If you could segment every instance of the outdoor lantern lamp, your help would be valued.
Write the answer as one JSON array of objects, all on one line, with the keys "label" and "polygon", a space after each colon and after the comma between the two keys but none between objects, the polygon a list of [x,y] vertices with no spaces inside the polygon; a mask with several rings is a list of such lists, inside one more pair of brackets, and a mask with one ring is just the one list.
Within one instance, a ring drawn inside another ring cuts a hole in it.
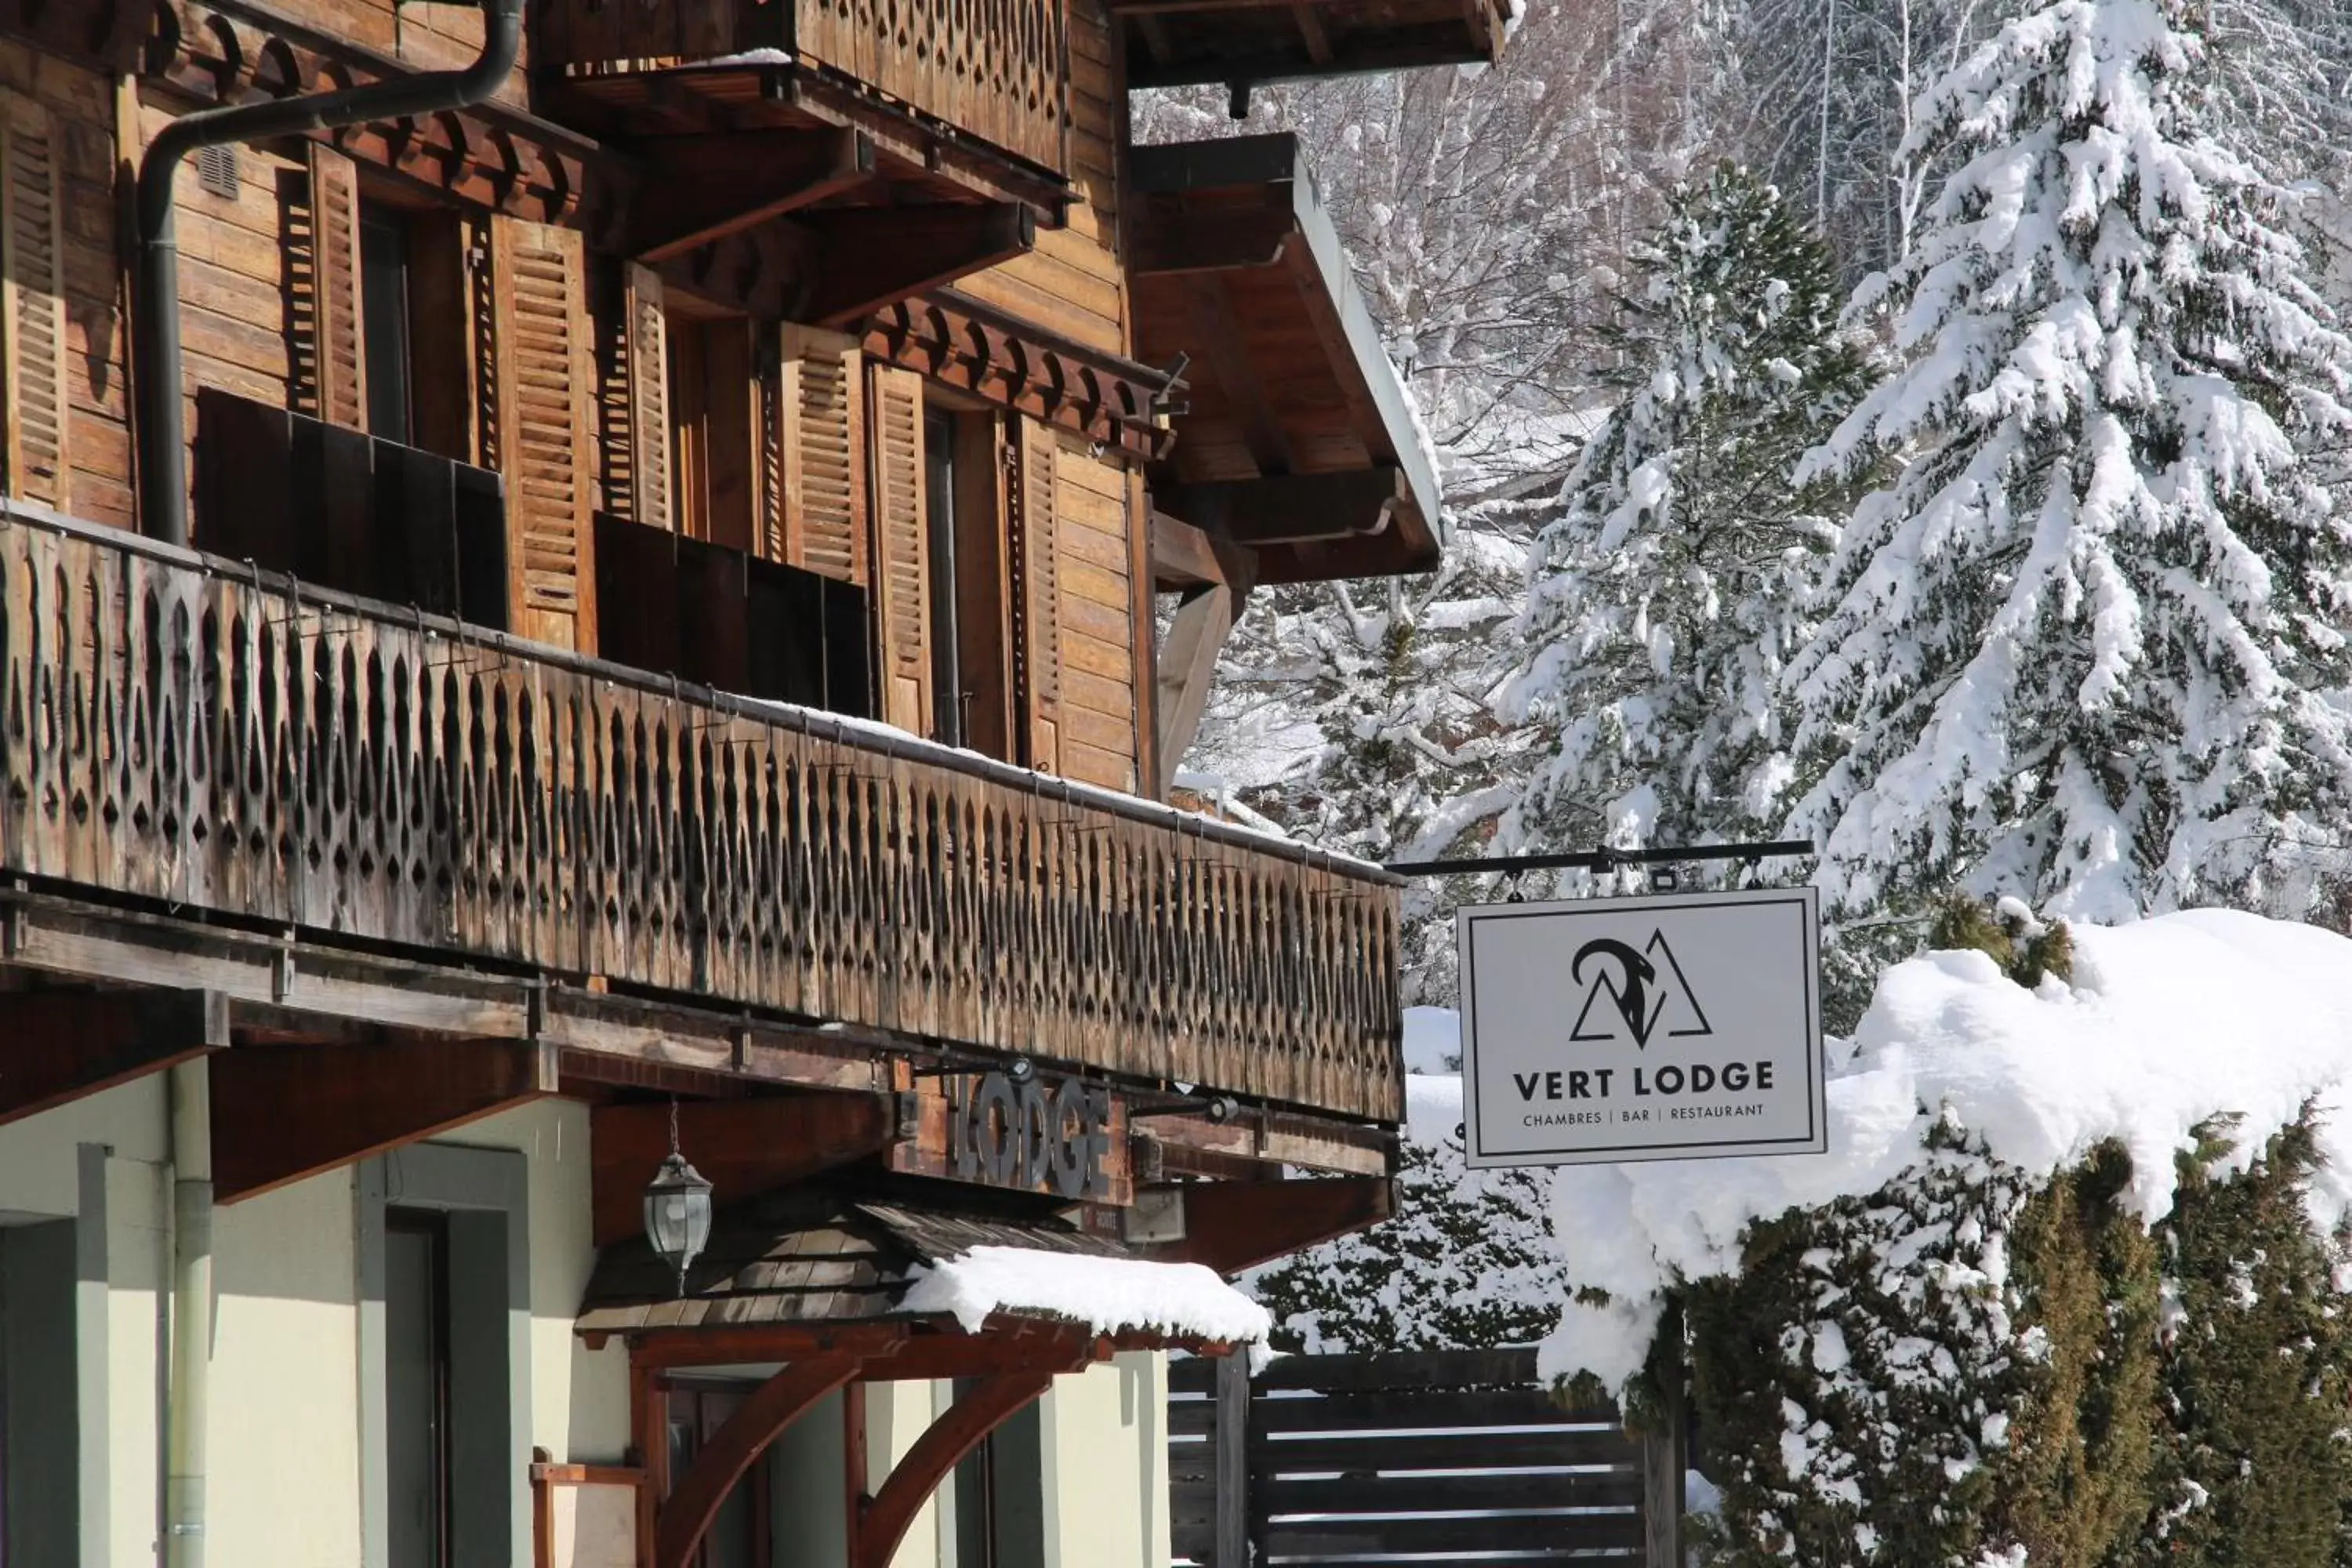
[{"label": "outdoor lantern lamp", "polygon": [[707,1245],[712,1221],[712,1185],[685,1160],[678,1148],[677,1101],[670,1103],[670,1151],[644,1194],[644,1216],[647,1237],[656,1254],[671,1266],[677,1277],[678,1294],[683,1297],[688,1268]]}]

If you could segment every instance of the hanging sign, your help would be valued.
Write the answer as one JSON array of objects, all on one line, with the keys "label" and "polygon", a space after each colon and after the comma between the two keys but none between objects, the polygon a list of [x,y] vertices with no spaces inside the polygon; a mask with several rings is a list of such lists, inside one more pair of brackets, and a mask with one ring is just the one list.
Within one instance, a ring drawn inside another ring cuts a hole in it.
[{"label": "hanging sign", "polygon": [[1456,915],[1462,980],[1465,1152],[1473,1168],[1824,1152],[1826,1142],[1819,992],[1818,896],[1811,888],[1464,907]]}]

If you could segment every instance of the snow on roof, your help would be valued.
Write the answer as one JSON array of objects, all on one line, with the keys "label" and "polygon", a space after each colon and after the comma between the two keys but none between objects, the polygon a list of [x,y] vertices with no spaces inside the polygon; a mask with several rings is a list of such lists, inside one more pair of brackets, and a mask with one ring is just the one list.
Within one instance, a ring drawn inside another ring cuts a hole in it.
[{"label": "snow on roof", "polygon": [[2172,1205],[2176,1152],[2195,1146],[2195,1129],[2220,1114],[2243,1117],[2241,1147],[2214,1169],[2243,1168],[2267,1135],[2315,1104],[2326,1161],[2309,1196],[2314,1224],[2329,1229],[2352,1210],[2352,942],[2316,928],[2221,910],[2190,910],[2114,927],[2074,926],[2074,984],[2049,979],[2029,993],[1977,952],[1929,953],[1888,971],[1851,1046],[1830,1041],[1829,1152],[1820,1155],[1566,1167],[1555,1173],[1554,1220],[1573,1279],[1615,1298],[1609,1308],[1570,1307],[1545,1357],[1546,1373],[1588,1368],[1605,1377],[1621,1371],[1656,1318],[1656,1295],[1671,1278],[1722,1275],[1737,1268],[1741,1233],[1752,1220],[1876,1190],[1917,1159],[1932,1119],[1947,1115],[2004,1161],[2042,1178],[2112,1139],[2129,1152],[2135,1173],[2125,1200],[2145,1219],[2159,1218]]},{"label": "snow on roof", "polygon": [[1099,1333],[1139,1332],[1250,1346],[1254,1365],[1265,1360],[1272,1323],[1269,1312],[1203,1265],[1043,1251],[1023,1247],[982,1245],[957,1258],[912,1269],[909,1288],[898,1305],[901,1312],[951,1314],[967,1331],[977,1333],[993,1313],[1048,1314],[1084,1324]]}]

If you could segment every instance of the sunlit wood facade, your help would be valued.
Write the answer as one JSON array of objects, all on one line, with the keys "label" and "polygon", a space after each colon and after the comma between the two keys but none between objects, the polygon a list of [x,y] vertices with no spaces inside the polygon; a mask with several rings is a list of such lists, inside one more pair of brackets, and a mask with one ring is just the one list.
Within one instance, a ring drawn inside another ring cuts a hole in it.
[{"label": "sunlit wood facade", "polygon": [[[1099,1365],[1157,1398],[1160,1351],[1231,1352],[1216,1336],[1005,1310],[977,1329],[894,1306],[923,1272],[981,1245],[1234,1271],[1385,1215],[1402,1099],[1394,880],[1163,805],[1229,624],[1255,583],[1426,569],[1441,542],[1433,479],[1291,153],[1202,171],[1128,146],[1129,86],[1490,58],[1502,17],[1343,4],[1202,10],[1129,0],[531,0],[512,65],[480,100],[203,144],[173,176],[173,292],[155,296],[133,190],[149,151],[211,110],[453,78],[498,48],[499,0],[0,0],[0,1210],[26,1216],[24,1245],[0,1237],[0,1321],[49,1325],[0,1358],[48,1369],[84,1425],[79,1470],[48,1475],[1,1445],[7,1561],[145,1562],[130,1496],[144,1486],[159,1559],[305,1562],[1012,1566],[1046,1549],[977,1542],[976,1456]],[[722,1240],[665,1294],[639,1197],[671,1151],[709,1178]],[[266,1457],[320,1471],[318,1510],[272,1512],[247,1476]],[[218,1258],[220,1329],[181,1344],[194,1279]],[[320,1376],[358,1393],[247,1441]],[[213,1523],[185,1452],[188,1400],[214,1448]],[[1079,1464],[1082,1423],[1002,1465]],[[415,1406],[415,1369],[476,1392]],[[175,361],[136,330],[162,309],[177,323]],[[145,1416],[121,1415],[125,1377],[160,1391]]]}]

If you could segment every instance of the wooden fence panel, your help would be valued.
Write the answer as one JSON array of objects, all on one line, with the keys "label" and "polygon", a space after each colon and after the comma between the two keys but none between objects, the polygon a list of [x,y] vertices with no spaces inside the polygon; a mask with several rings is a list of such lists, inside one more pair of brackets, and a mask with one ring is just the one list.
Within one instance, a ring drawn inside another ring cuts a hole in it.
[{"label": "wooden fence panel", "polygon": [[[1507,1568],[1571,1562],[1679,1568],[1679,1516],[1654,1519],[1651,1499],[1679,1498],[1680,1443],[1628,1436],[1612,1409],[1563,1410],[1537,1382],[1534,1351],[1285,1357],[1237,1392],[1233,1361],[1188,1360],[1171,1366],[1169,1418],[1172,1549],[1177,1563],[1226,1568],[1275,1559],[1304,1568],[1352,1568],[1393,1554],[1455,1554]],[[1672,1488],[1661,1486],[1663,1466],[1675,1470]],[[1237,1521],[1245,1528],[1245,1545],[1232,1535]]]}]

